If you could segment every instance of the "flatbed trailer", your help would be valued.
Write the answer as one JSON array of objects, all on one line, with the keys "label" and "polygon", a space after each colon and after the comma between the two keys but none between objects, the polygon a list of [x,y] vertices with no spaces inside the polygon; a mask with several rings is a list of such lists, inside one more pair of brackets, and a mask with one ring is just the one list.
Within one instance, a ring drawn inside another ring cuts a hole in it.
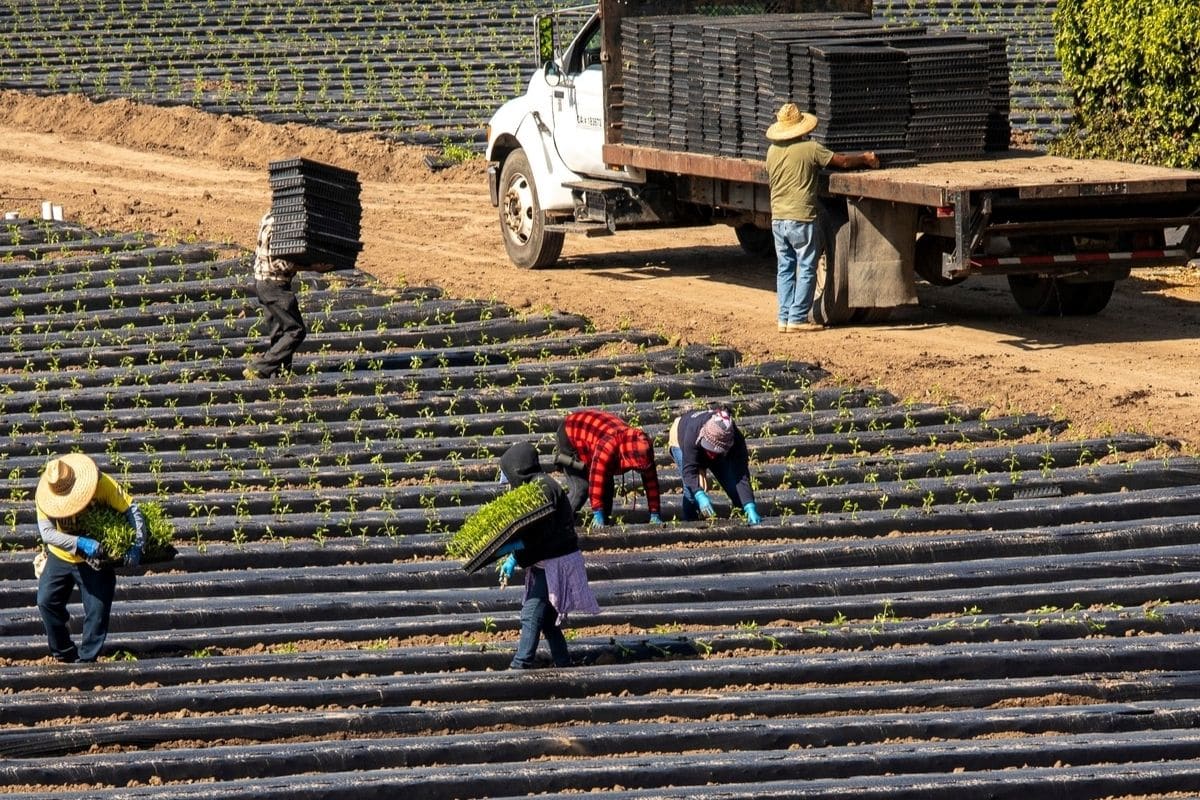
[{"label": "flatbed trailer", "polygon": [[[874,223],[844,234],[854,237],[851,250],[864,250],[863,238],[880,230],[909,232],[893,247],[881,241],[868,248],[875,257],[868,271],[850,254],[826,262],[818,290],[817,317],[827,324],[882,317],[899,294],[913,300],[908,281],[883,281],[878,261],[881,252],[892,251],[894,276],[912,273],[936,285],[954,285],[973,275],[1008,275],[1016,303],[1029,313],[1094,314],[1106,305],[1114,281],[1128,276],[1131,268],[1185,263],[1196,254],[1200,232],[1200,172],[1094,159],[1070,159],[1023,151],[1011,151],[982,158],[875,170],[831,171],[824,176],[824,193],[835,227],[825,232],[832,241],[838,237],[837,226],[849,224],[850,212],[838,208],[843,201]],[[604,157],[612,164],[645,170],[657,180],[674,182],[679,198],[747,213],[762,227],[770,212],[766,170],[764,162],[608,144]],[[1165,229],[1184,229],[1188,232],[1172,248],[1165,247]]]},{"label": "flatbed trailer", "polygon": [[[1097,160],[1077,160],[1013,150],[971,158],[873,170],[824,172],[821,180],[824,256],[812,315],[817,323],[832,324],[884,318],[893,307],[917,302],[916,277],[937,285],[952,285],[978,274],[1006,275],[1016,303],[1027,312],[1043,314],[1094,314],[1105,308],[1116,282],[1138,267],[1187,262],[1200,248],[1200,172]],[[543,52],[526,97],[511,102],[494,117],[488,147],[490,187],[510,256],[520,267],[544,267],[556,260],[566,233],[603,237],[627,229],[722,223],[732,226],[746,251],[772,255],[768,180],[764,161],[625,143],[622,20],[628,17],[689,14],[700,6],[745,8],[746,4],[717,0],[600,0],[568,47],[552,56]],[[770,4],[775,11],[871,14],[871,0],[784,0]],[[554,42],[552,15],[538,16],[539,43]],[[1166,231],[1182,228],[1177,242],[1167,248]]]}]

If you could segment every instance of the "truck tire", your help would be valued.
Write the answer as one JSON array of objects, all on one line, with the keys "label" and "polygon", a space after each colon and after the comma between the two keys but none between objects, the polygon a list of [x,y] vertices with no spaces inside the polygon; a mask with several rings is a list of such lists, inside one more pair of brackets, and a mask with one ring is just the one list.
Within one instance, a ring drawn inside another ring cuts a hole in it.
[{"label": "truck tire", "polygon": [[537,269],[554,265],[561,253],[564,240],[564,233],[545,230],[545,216],[540,206],[528,159],[522,149],[515,149],[505,160],[501,173],[499,191],[499,218],[501,233],[509,259],[520,268]]},{"label": "truck tire", "polygon": [[923,233],[915,242],[914,269],[918,276],[933,286],[946,287],[956,285],[964,281],[967,277],[948,278],[942,274],[942,255],[953,250],[954,244],[952,239]]},{"label": "truck tire", "polygon": [[1088,282],[1066,282],[1055,278],[1025,275],[1009,275],[1008,279],[1010,290],[1018,306],[1027,313],[1049,316],[1079,316],[1096,314],[1106,307],[1114,290],[1115,280]]},{"label": "truck tire", "polygon": [[738,241],[744,252],[751,256],[764,259],[775,258],[776,254],[773,233],[770,229],[764,229],[750,223],[735,226],[735,233]]},{"label": "truck tire", "polygon": [[853,320],[854,312],[848,305],[848,260],[850,233],[849,217],[844,200],[822,200],[822,211],[819,217],[822,233],[824,254],[817,268],[817,277],[811,314],[812,322],[827,326],[847,323]]}]

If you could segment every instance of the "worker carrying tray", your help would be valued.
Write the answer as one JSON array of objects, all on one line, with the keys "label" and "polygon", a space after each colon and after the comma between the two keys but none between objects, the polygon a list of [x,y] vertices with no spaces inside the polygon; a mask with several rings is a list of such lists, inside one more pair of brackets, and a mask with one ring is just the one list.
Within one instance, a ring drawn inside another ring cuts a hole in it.
[{"label": "worker carrying tray", "polygon": [[461,528],[446,544],[447,557],[463,559],[463,569],[469,573],[474,573],[490,562],[510,552],[506,547],[520,538],[524,530],[554,513],[555,509],[539,482],[531,482],[515,488],[483,506],[466,520]]},{"label": "worker carrying tray", "polygon": [[272,189],[272,213],[274,225],[270,246],[270,256],[284,258],[303,268],[319,272],[353,269],[361,249],[361,186],[355,172],[303,158],[292,158],[269,163],[269,182]]}]

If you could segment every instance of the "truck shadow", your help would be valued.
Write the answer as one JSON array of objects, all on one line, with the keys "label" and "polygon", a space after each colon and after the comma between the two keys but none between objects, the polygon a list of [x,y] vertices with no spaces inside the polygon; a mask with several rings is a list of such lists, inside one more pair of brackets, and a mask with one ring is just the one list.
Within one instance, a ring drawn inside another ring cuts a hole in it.
[{"label": "truck shadow", "polygon": [[609,252],[581,253],[560,258],[558,268],[587,271],[596,276],[622,282],[633,282],[667,277],[688,278],[775,292],[775,262],[773,258],[762,258],[748,255],[738,246],[719,246],[689,245],[677,247],[655,248]]},{"label": "truck shadow", "polygon": [[1041,350],[1102,343],[1160,342],[1194,340],[1200,333],[1197,310],[1200,294],[1195,288],[1181,296],[1178,283],[1145,273],[1119,282],[1107,307],[1096,315],[1074,316],[1041,316],[1024,313],[1016,306],[1004,277],[974,277],[954,287],[936,287],[920,282],[916,287],[921,306],[897,310],[889,320],[874,327],[959,326],[995,332],[1002,343],[1026,350]]}]

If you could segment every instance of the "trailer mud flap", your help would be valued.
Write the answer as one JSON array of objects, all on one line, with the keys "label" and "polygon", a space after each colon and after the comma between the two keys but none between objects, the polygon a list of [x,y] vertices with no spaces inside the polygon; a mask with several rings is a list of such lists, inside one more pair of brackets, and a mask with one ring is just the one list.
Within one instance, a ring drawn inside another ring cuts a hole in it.
[{"label": "trailer mud flap", "polygon": [[827,325],[846,323],[862,317],[861,310],[916,304],[914,261],[916,226],[915,206],[881,200],[861,198],[848,200],[823,199],[822,228],[825,256],[818,270],[818,278],[812,313],[813,321]]},{"label": "trailer mud flap", "polygon": [[916,304],[914,261],[916,229],[916,206],[880,200],[862,198],[848,200],[850,238],[848,303],[853,308],[883,308]]}]

